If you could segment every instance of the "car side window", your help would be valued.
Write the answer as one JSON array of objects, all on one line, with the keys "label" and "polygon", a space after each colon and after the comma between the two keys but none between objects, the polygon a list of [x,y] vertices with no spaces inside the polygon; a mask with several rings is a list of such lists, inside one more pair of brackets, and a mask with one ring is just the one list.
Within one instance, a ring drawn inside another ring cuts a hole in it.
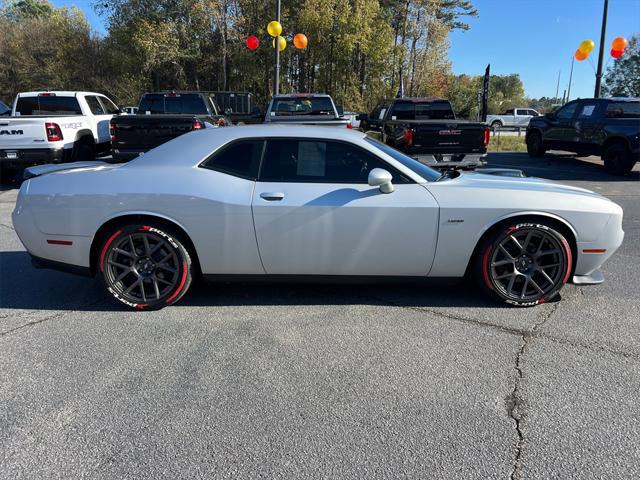
[{"label": "car side window", "polygon": [[578,118],[582,119],[586,119],[592,117],[596,108],[596,107],[595,103],[585,103],[587,104],[582,104],[579,111]]},{"label": "car side window", "polygon": [[528,110],[519,109],[517,110],[516,111],[516,115],[524,116],[529,115],[529,114]]},{"label": "car side window", "polygon": [[103,96],[98,97],[98,98],[103,107],[103,109],[108,113],[106,114],[114,115],[120,113],[120,109],[110,100]]},{"label": "car side window", "polygon": [[106,113],[101,104],[96,96],[86,96],[85,99],[89,107],[89,108],[93,115],[105,115]]},{"label": "car side window", "polygon": [[381,159],[361,148],[344,142],[328,141],[316,139],[275,139],[268,140],[259,180],[269,182],[335,183],[367,184],[369,172],[375,168],[382,168],[392,173],[393,183],[409,183],[408,179]]},{"label": "car side window", "polygon": [[215,152],[200,165],[200,167],[228,174],[242,178],[251,179],[255,180],[257,178],[258,170],[264,146],[264,140],[247,140],[240,141],[224,146],[219,150]]},{"label": "car side window", "polygon": [[561,120],[567,120],[572,118],[577,108],[578,104],[579,103],[575,102],[566,105],[559,110],[558,110],[557,114],[557,118]]}]

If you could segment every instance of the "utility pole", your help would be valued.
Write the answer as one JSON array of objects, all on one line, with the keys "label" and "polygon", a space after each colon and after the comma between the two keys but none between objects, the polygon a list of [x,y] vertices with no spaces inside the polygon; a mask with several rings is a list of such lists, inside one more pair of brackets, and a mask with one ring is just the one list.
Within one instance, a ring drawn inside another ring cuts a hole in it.
[{"label": "utility pole", "polygon": [[570,94],[572,81],[572,77],[575,59],[575,56],[572,56],[571,68],[570,73],[570,77],[569,81],[567,97],[567,101],[570,101]]},{"label": "utility pole", "polygon": [[599,48],[598,67],[597,65],[596,79],[594,97],[598,98],[600,97],[601,89],[602,72],[603,64],[604,48],[606,33],[606,29],[608,10],[608,0],[604,0],[604,7],[602,23],[601,31],[601,35]]},{"label": "utility pole", "polygon": [[558,98],[559,90],[559,86],[560,80],[561,70],[559,70],[557,82],[557,85],[555,97],[554,99],[555,103],[558,103],[559,97]]},{"label": "utility pole", "polygon": [[[279,85],[280,67],[280,63],[279,36],[274,37],[275,53],[274,77],[273,80],[273,95],[279,94]],[[280,24],[281,10],[281,0],[276,0],[276,19]]]}]

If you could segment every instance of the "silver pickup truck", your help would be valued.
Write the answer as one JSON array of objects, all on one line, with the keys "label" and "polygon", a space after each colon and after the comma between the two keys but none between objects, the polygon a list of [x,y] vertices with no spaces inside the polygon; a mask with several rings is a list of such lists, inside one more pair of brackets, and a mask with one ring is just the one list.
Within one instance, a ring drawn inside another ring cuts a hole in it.
[{"label": "silver pickup truck", "polygon": [[540,116],[541,114],[534,110],[529,108],[516,108],[507,110],[504,114],[498,115],[488,115],[486,121],[487,124],[493,129],[505,127],[519,127],[526,128],[528,125],[531,118]]},{"label": "silver pickup truck", "polygon": [[266,113],[265,119],[265,123],[281,124],[333,126],[348,128],[353,128],[350,120],[344,117],[340,108],[336,106],[331,97],[326,94],[282,94],[273,96]]}]

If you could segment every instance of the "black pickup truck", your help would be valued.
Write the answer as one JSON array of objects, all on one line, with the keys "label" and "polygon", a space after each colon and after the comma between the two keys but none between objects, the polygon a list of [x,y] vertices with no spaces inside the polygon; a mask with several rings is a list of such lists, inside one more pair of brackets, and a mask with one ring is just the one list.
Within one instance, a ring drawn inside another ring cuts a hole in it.
[{"label": "black pickup truck", "polygon": [[542,157],[548,149],[575,152],[578,156],[601,155],[606,171],[617,174],[629,173],[640,159],[640,98],[601,98],[599,99],[580,99],[569,102],[555,112],[531,119],[526,134],[527,151],[531,157]]},{"label": "black pickup truck", "polygon": [[129,160],[176,137],[193,130],[231,125],[231,121],[223,114],[209,93],[203,92],[177,92],[146,93],[142,96],[138,109],[138,115],[125,115],[113,117],[110,124],[113,159],[117,161]]},{"label": "black pickup truck", "polygon": [[[385,107],[383,117],[379,124],[383,142],[414,157],[423,163],[438,168],[473,168],[484,165],[490,131],[487,124],[480,122],[457,120],[449,100],[437,98],[396,98]],[[370,123],[367,115],[361,115],[361,122]]]},{"label": "black pickup truck", "polygon": [[231,120],[235,124],[259,124],[264,122],[264,114],[260,108],[253,103],[253,95],[248,92],[220,91],[211,92],[216,104],[220,106],[224,112]]}]

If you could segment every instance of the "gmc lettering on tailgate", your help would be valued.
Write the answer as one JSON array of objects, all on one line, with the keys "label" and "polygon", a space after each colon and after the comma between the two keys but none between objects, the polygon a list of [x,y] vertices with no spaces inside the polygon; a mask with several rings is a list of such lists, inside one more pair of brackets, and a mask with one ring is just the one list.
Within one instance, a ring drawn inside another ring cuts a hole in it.
[{"label": "gmc lettering on tailgate", "polygon": [[23,130],[0,130],[0,135],[22,135],[24,134]]}]

